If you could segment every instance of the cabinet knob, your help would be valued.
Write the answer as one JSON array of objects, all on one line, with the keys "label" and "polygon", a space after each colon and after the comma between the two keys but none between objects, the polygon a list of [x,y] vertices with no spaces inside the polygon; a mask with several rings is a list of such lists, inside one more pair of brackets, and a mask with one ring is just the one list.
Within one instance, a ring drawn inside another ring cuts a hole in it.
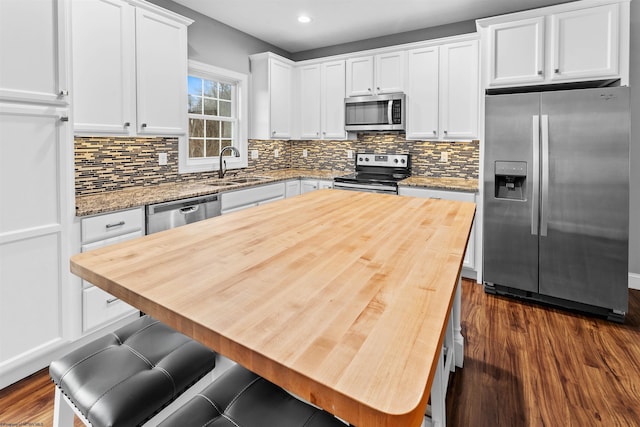
[{"label": "cabinet knob", "polygon": [[538,70],[537,74],[541,76],[543,75],[543,71],[542,70]]},{"label": "cabinet knob", "polygon": [[380,91],[380,87],[375,88],[378,90],[376,91]]},{"label": "cabinet knob", "polygon": [[449,131],[445,130],[442,132],[446,135],[448,132]]},{"label": "cabinet knob", "polygon": [[61,122],[67,122],[69,121],[69,117],[67,116],[61,116],[60,119]]},{"label": "cabinet knob", "polygon": [[275,136],[276,135],[276,131],[274,131],[276,130],[272,131],[272,136]]},{"label": "cabinet knob", "polygon": [[322,134],[325,135],[326,135],[326,131],[323,131]]},{"label": "cabinet knob", "polygon": [[58,94],[60,98],[61,97],[68,96],[68,90],[60,90]]},{"label": "cabinet knob", "polygon": [[372,92],[372,89],[371,88],[367,88],[368,91],[371,92]]},{"label": "cabinet knob", "polygon": [[129,127],[130,126],[130,122],[125,122],[124,125],[124,127]]},{"label": "cabinet knob", "polygon": [[142,123],[141,125],[141,129],[142,127],[143,129],[147,127],[147,124],[146,123]]},{"label": "cabinet knob", "polygon": [[557,68],[554,70],[555,74],[560,74],[560,70],[561,69]]},{"label": "cabinet knob", "polygon": [[436,135],[437,135],[437,130],[433,130],[433,134]]}]

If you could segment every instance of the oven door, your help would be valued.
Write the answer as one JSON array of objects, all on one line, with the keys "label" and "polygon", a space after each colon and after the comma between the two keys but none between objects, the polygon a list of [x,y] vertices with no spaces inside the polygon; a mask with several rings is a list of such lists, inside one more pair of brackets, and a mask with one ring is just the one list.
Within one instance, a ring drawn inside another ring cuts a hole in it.
[{"label": "oven door", "polygon": [[334,182],[334,189],[344,190],[351,191],[356,191],[376,193],[389,194],[397,194],[397,186],[380,184],[349,183],[345,182]]}]

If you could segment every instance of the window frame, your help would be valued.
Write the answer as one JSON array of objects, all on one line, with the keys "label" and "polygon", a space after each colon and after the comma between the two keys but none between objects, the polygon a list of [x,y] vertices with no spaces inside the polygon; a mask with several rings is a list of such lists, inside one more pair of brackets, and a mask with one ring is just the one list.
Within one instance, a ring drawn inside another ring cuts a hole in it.
[{"label": "window frame", "polygon": [[[188,60],[188,76],[190,76],[232,84],[236,85],[236,108],[237,126],[235,130],[236,136],[232,143],[240,152],[240,157],[228,156],[223,156],[228,169],[246,168],[248,164],[248,75],[196,61]],[[218,157],[195,159],[189,159],[189,114],[187,110],[185,116],[187,133],[179,138],[179,173],[188,173],[214,171],[219,169]],[[188,110],[188,101],[184,108]]]}]

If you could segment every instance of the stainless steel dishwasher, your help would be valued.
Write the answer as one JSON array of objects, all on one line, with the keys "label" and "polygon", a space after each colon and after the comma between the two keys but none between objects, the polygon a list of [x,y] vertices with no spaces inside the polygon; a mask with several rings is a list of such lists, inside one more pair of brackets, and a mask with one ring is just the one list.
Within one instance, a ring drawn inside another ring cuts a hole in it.
[{"label": "stainless steel dishwasher", "polygon": [[221,215],[221,207],[219,194],[212,195],[179,200],[150,205],[146,205],[146,233],[150,234],[177,227]]}]

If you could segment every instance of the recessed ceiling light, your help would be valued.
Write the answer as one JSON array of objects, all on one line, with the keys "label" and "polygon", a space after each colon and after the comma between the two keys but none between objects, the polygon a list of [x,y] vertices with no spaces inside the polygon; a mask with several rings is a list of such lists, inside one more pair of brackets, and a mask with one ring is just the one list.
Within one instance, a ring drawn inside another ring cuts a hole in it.
[{"label": "recessed ceiling light", "polygon": [[308,16],[304,15],[300,15],[298,18],[298,21],[301,23],[309,23],[311,20],[312,19]]}]

